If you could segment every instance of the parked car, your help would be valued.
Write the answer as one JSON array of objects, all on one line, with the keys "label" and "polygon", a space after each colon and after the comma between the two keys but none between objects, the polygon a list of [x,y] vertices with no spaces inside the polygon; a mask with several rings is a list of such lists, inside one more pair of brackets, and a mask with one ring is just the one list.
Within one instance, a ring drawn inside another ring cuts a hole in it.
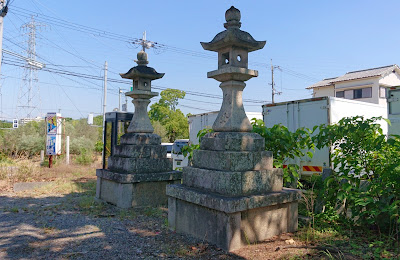
[{"label": "parked car", "polygon": [[172,158],[172,155],[171,157],[173,143],[161,143],[162,146],[166,146],[167,150],[167,158]]},{"label": "parked car", "polygon": [[182,152],[182,148],[186,145],[189,144],[189,139],[177,139],[173,144],[172,149],[173,169],[174,170],[182,170],[182,168],[188,166],[188,157],[185,157]]}]

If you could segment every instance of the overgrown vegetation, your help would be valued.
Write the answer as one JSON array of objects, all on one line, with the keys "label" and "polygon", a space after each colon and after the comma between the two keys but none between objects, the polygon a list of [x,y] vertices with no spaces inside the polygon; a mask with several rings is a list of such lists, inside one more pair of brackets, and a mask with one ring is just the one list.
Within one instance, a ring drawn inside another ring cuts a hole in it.
[{"label": "overgrown vegetation", "polygon": [[318,148],[325,146],[332,146],[332,161],[334,165],[333,174],[324,180],[324,189],[319,194],[324,200],[327,207],[335,210],[338,215],[350,226],[356,226],[377,231],[380,237],[386,236],[385,245],[399,245],[400,224],[400,136],[394,136],[388,140],[377,122],[383,118],[375,118],[367,119],[359,116],[350,118],[344,118],[334,125],[323,125],[319,127],[319,132],[314,139]]},{"label": "overgrown vegetation", "polygon": [[[37,155],[39,155],[41,150],[45,150],[46,134],[46,128],[45,121],[36,122],[36,120],[20,126],[16,129],[4,129],[0,130],[0,153],[8,157],[31,157]],[[92,153],[95,151],[101,152],[102,146],[102,128],[88,125],[85,119],[71,120],[73,119],[67,119],[62,123],[63,131],[63,137],[70,136],[70,154],[80,154],[83,149],[88,153]],[[102,116],[97,116],[94,121],[98,127],[102,125]],[[63,148],[65,144],[65,139],[63,139]],[[3,122],[2,125],[7,124]]]},{"label": "overgrown vegetation", "polygon": [[[367,256],[378,258],[399,256],[400,215],[400,136],[393,136],[389,139],[384,135],[379,123],[382,118],[374,118],[366,119],[360,116],[341,119],[337,124],[316,126],[312,130],[300,128],[294,133],[289,132],[287,128],[281,125],[276,125],[271,128],[266,128],[262,121],[253,120],[253,130],[264,137],[266,141],[266,149],[274,152],[274,165],[279,168],[289,159],[300,158],[305,155],[312,156],[311,151],[316,148],[331,147],[331,157],[334,168],[331,175],[323,180],[321,176],[313,177],[310,189],[303,198],[306,214],[311,217],[309,228],[312,232],[312,238],[317,237],[316,233],[324,232],[328,229],[333,230],[349,240],[360,235],[370,243],[368,247],[374,250]],[[292,176],[297,177],[298,167],[289,167],[285,174],[285,181],[289,181]],[[359,246],[360,238],[355,244]],[[377,233],[379,237],[372,237]]]}]

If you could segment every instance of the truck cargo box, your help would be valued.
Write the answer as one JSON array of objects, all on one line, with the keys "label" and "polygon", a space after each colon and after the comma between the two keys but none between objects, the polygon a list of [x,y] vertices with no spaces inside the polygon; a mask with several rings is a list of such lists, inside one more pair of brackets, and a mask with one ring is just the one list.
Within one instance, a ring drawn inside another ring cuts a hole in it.
[{"label": "truck cargo box", "polygon": [[[267,104],[263,106],[263,119],[267,127],[271,127],[276,124],[281,124],[285,126],[293,132],[302,127],[313,129],[314,126],[324,124],[332,124],[336,123],[341,119],[345,117],[360,116],[367,118],[383,116],[382,117],[387,119],[387,111],[386,106],[364,102],[332,97],[320,97],[315,98],[283,102],[272,104]],[[330,160],[330,148],[326,147],[315,151],[313,158],[309,158],[306,154],[303,158],[298,158],[294,161],[287,162],[299,165],[302,175],[309,176],[313,174],[318,174],[322,172],[323,168],[328,168],[332,166]],[[388,128],[387,122],[381,119],[380,123],[384,133],[387,134]]]},{"label": "truck cargo box", "polygon": [[[197,135],[200,130],[207,128],[212,128],[212,126],[216,119],[219,112],[220,111],[215,111],[213,112],[204,113],[200,114],[192,115],[188,117],[189,123],[189,137],[190,143],[194,144],[198,144],[198,140]],[[246,112],[246,114],[250,121],[251,121],[252,118],[263,119],[262,113],[260,112]]]}]

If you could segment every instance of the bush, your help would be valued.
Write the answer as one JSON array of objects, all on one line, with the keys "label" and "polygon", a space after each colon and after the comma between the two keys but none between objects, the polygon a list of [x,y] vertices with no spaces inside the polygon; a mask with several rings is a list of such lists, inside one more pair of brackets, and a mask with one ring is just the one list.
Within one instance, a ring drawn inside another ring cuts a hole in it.
[{"label": "bush", "polygon": [[40,151],[45,148],[45,135],[43,134],[45,127],[45,122],[35,122],[33,121],[19,127],[19,128],[11,130],[7,130],[4,134],[3,138],[0,139],[0,151],[9,156],[14,155],[30,156],[40,154]]},{"label": "bush", "polygon": [[70,153],[73,154],[81,154],[82,150],[88,151],[92,151],[95,147],[95,141],[84,136],[80,136],[82,137],[71,138],[70,141]]},{"label": "bush", "polygon": [[75,160],[77,164],[85,165],[89,165],[89,164],[93,163],[93,154],[89,149],[89,151],[83,148],[83,149],[80,150],[80,154],[77,156],[76,156]]},{"label": "bush", "polygon": [[325,180],[325,188],[323,193],[327,202],[331,205],[335,205],[336,209],[341,208],[339,213],[349,216],[355,224],[375,226],[380,231],[385,231],[389,234],[399,233],[400,216],[400,136],[395,136],[388,140],[377,122],[383,118],[376,118],[366,119],[360,116],[344,118],[334,125],[323,125],[319,127],[320,131],[314,138],[318,148],[328,146],[332,146],[332,161],[335,168],[332,175]]}]

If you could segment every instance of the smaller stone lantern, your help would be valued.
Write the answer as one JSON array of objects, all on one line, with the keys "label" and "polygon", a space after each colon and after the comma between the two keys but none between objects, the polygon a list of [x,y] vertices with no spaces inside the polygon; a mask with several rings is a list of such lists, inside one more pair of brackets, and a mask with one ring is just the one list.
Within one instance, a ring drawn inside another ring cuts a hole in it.
[{"label": "smaller stone lantern", "polygon": [[133,84],[132,91],[126,93],[125,95],[133,98],[133,103],[135,107],[135,113],[128,129],[128,133],[153,133],[154,130],[152,126],[147,112],[147,108],[151,98],[159,94],[151,91],[151,81],[162,78],[166,73],[159,73],[153,68],[147,66],[148,62],[147,57],[147,53],[141,50],[137,55],[137,59],[135,62],[139,65],[132,68],[125,74],[120,74],[122,78],[131,79],[133,80]]},{"label": "smaller stone lantern", "polygon": [[113,150],[112,156],[108,157],[108,169],[100,169],[96,170],[97,180],[96,197],[101,200],[111,203],[122,208],[155,206],[167,204],[167,198],[165,192],[167,184],[180,183],[181,177],[181,172],[177,171],[172,171],[172,159],[167,158],[167,148],[161,145],[161,137],[155,134],[148,115],[147,110],[151,98],[159,94],[151,91],[151,81],[162,78],[165,73],[158,73],[154,68],[148,67],[147,55],[144,51],[140,51],[137,55],[137,60],[135,61],[138,65],[132,68],[126,74],[120,74],[122,78],[131,79],[134,83],[131,91],[126,93],[126,96],[132,97],[135,108],[134,114],[126,134],[122,135],[120,139],[120,145],[116,145]]}]

